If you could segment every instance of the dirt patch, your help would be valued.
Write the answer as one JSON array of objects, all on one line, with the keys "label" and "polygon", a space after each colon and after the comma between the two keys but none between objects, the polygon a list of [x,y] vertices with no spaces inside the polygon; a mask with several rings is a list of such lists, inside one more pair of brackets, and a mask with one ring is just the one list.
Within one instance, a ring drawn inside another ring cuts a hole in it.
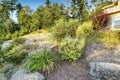
[{"label": "dirt patch", "polygon": [[81,59],[76,62],[77,63],[72,64],[68,62],[61,62],[61,63],[60,67],[59,67],[50,74],[48,75],[47,80],[92,80],[90,75],[89,74],[89,68],[87,63],[85,59]]}]

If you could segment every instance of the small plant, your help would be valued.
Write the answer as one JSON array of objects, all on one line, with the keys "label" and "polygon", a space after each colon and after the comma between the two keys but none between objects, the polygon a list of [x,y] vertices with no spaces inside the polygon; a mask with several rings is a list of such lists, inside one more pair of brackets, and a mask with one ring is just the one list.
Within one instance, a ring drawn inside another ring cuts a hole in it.
[{"label": "small plant", "polygon": [[25,61],[24,67],[28,69],[30,72],[40,70],[44,73],[47,72],[48,73],[54,69],[54,67],[57,67],[57,63],[58,65],[56,55],[50,52],[49,52],[45,49],[40,52],[38,52],[32,55],[30,55],[26,62]]},{"label": "small plant", "polygon": [[64,39],[63,39],[60,45],[60,50],[61,56],[63,60],[69,60],[70,62],[74,62],[75,61],[82,55],[82,51],[85,45],[85,38],[79,39],[81,40],[70,38],[72,37],[68,37]]},{"label": "small plant", "polygon": [[81,25],[79,25],[78,30],[77,28],[76,33],[77,37],[85,37],[90,35],[94,32],[92,22],[85,22]]},{"label": "small plant", "polygon": [[107,23],[109,19],[109,15],[107,13],[99,12],[98,13],[94,13],[96,14],[92,17],[93,26],[94,24],[94,29],[99,30],[100,29],[104,29],[107,25]]}]

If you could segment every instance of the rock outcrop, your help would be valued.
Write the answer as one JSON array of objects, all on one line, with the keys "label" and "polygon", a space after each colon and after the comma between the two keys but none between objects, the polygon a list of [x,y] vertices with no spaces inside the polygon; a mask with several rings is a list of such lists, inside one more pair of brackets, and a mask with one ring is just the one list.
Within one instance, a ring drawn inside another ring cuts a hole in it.
[{"label": "rock outcrop", "polygon": [[10,80],[45,80],[44,76],[37,72],[31,73],[27,73],[27,70],[20,70],[16,72],[12,75]]},{"label": "rock outcrop", "polygon": [[120,80],[120,65],[118,64],[111,63],[97,62],[91,62],[90,65],[90,73],[93,77],[95,80]]}]

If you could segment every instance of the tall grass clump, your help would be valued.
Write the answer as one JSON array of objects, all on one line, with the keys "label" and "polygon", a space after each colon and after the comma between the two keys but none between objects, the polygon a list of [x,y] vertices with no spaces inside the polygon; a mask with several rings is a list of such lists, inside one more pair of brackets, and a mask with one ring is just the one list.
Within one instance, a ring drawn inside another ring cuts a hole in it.
[{"label": "tall grass clump", "polygon": [[120,44],[120,31],[114,31],[108,30],[106,31],[100,31],[96,33],[96,42],[102,43],[113,44]]},{"label": "tall grass clump", "polygon": [[39,70],[43,73],[50,73],[56,66],[57,68],[58,63],[56,62],[58,61],[56,55],[54,53],[50,52],[49,52],[45,49],[40,52],[38,52],[32,55],[30,55],[23,66],[23,67],[27,68],[30,72]]}]

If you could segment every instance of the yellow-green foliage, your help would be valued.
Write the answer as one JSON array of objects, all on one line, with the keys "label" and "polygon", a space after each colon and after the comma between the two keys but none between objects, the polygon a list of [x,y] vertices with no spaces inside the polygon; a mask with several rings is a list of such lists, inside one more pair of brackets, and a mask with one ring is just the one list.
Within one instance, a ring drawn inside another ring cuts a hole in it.
[{"label": "yellow-green foliage", "polygon": [[108,30],[110,31],[103,31],[95,33],[97,34],[96,38],[97,42],[105,43],[112,44],[120,44],[120,32],[118,31],[114,31]]},{"label": "yellow-green foliage", "polygon": [[77,60],[82,54],[82,51],[85,45],[85,38],[79,39],[81,40],[70,38],[72,37],[66,37],[66,38],[62,40],[60,46],[60,50],[61,56],[63,60],[69,60],[71,62],[72,60],[72,62]]},{"label": "yellow-green foliage", "polygon": [[77,37],[85,37],[93,33],[94,32],[92,22],[91,21],[89,22],[85,22],[81,25],[79,25],[78,30],[77,28],[76,32]]}]

